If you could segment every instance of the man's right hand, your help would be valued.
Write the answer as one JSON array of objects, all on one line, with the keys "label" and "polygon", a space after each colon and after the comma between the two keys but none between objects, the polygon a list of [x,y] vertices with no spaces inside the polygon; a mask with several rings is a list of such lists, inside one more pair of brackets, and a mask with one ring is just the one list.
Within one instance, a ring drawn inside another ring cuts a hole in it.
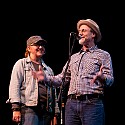
[{"label": "man's right hand", "polygon": [[21,112],[19,111],[13,111],[13,115],[12,120],[15,122],[19,123],[21,120]]}]

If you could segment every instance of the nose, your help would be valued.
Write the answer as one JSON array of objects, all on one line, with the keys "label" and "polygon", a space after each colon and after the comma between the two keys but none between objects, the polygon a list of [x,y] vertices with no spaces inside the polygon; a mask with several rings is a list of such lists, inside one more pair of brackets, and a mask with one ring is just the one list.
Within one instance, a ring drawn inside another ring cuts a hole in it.
[{"label": "nose", "polygon": [[77,35],[82,36],[82,32],[78,32],[80,33]]}]

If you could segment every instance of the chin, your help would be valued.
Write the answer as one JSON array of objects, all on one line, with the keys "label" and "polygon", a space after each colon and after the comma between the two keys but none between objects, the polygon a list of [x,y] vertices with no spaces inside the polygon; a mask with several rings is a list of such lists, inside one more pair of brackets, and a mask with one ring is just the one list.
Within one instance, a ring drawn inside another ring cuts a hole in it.
[{"label": "chin", "polygon": [[80,39],[79,42],[80,45],[83,45],[84,44],[84,40]]}]

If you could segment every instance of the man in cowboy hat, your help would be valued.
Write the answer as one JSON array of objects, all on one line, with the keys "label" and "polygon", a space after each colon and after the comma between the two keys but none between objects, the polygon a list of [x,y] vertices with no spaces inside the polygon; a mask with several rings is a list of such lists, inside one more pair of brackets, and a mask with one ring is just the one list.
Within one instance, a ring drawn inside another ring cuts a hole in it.
[{"label": "man in cowboy hat", "polygon": [[92,31],[93,29],[93,33],[94,32],[96,36],[95,35],[96,40],[94,41],[99,42],[100,41],[102,37],[101,34],[99,27],[96,23],[96,22],[90,19],[85,19],[87,20],[79,20],[77,24],[77,30],[79,31],[81,25],[86,25],[91,28]]},{"label": "man in cowboy hat", "polygon": [[[110,86],[113,84],[114,80],[112,62],[111,57],[109,53],[97,47],[97,43],[101,40],[102,36],[100,30],[100,29],[96,22],[90,19],[86,19],[84,20],[79,20],[77,24],[77,27],[79,39],[79,43],[82,47],[80,51],[72,55],[71,54],[70,62],[66,64],[63,69],[61,73],[55,76],[50,76],[46,74],[44,74],[41,70],[41,75],[39,71],[38,77],[42,76],[43,74],[43,79],[40,80],[51,81],[53,85],[58,86],[62,81],[64,77],[68,79],[65,79],[70,81],[65,83],[69,83],[68,96],[68,98],[65,107],[65,125],[104,125],[105,117],[103,101],[104,91],[104,87]],[[66,67],[69,74],[69,76],[65,75]],[[68,64],[68,68],[67,69],[67,64]]]}]

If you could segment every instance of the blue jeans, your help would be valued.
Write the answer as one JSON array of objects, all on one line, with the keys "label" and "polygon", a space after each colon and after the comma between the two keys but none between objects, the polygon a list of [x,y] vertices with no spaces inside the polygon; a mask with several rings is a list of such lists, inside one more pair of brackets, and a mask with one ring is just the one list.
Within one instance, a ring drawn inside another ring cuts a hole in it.
[{"label": "blue jeans", "polygon": [[65,108],[65,125],[104,125],[105,117],[104,108],[103,101],[99,99],[84,100],[82,101],[71,99],[67,99],[66,105]]},{"label": "blue jeans", "polygon": [[50,113],[49,113],[45,110],[38,109],[33,107],[34,108],[24,107],[22,110],[22,118],[21,125],[51,125],[51,118],[52,118]]}]

